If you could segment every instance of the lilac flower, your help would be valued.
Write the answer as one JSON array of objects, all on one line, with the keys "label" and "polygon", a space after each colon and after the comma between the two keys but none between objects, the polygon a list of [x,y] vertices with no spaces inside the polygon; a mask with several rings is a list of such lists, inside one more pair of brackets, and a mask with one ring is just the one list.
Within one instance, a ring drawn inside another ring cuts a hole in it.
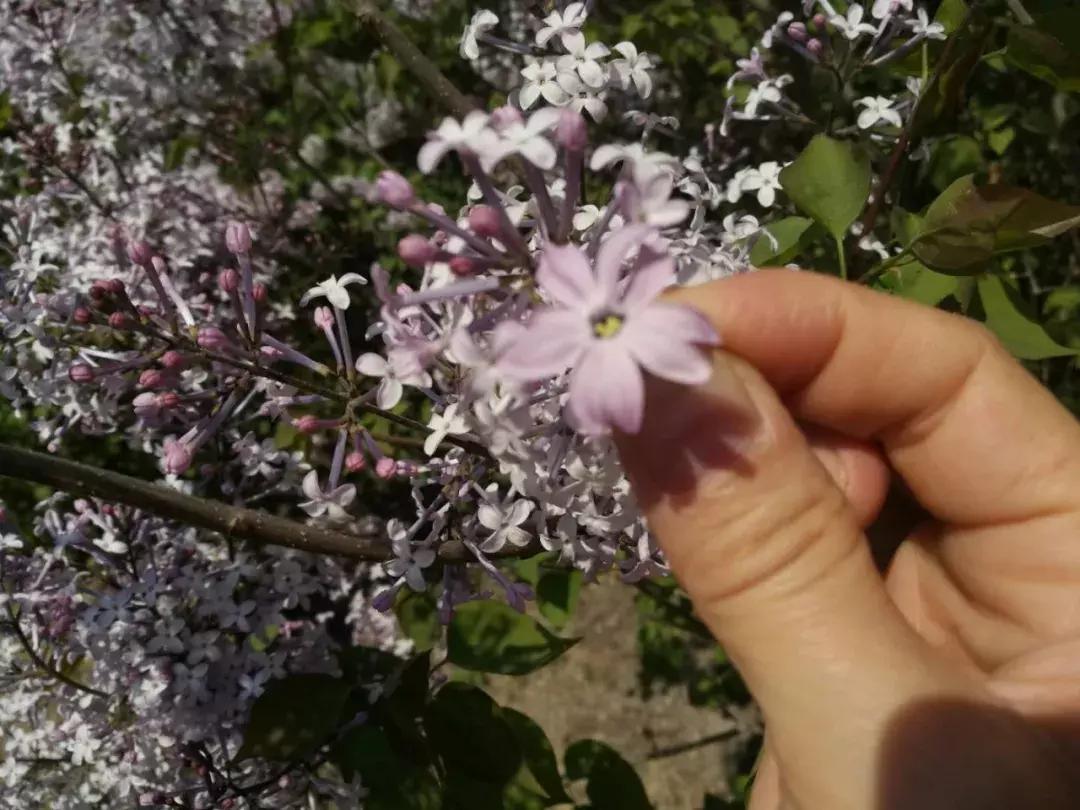
[{"label": "lilac flower", "polygon": [[857,99],[854,103],[865,108],[858,114],[857,123],[861,129],[870,129],[883,122],[899,128],[903,127],[903,121],[899,113],[893,106],[893,100],[885,97],[877,96]]},{"label": "lilac flower", "polygon": [[423,448],[425,453],[430,456],[434,454],[440,443],[449,435],[462,435],[468,432],[468,424],[465,418],[457,413],[458,403],[452,403],[441,413],[433,413],[428,424],[430,432],[425,440]]},{"label": "lilac flower", "polygon": [[[559,374],[571,366],[568,411],[578,429],[587,434],[604,434],[613,427],[634,434],[640,429],[644,410],[644,369],[659,377],[688,385],[702,384],[710,377],[710,362],[700,346],[717,344],[718,338],[709,323],[698,313],[685,307],[654,300],[674,280],[674,260],[669,256],[656,254],[646,243],[656,232],[651,228],[637,224],[616,232],[601,246],[593,267],[585,253],[575,246],[548,245],[541,257],[536,279],[554,305],[534,312],[525,329],[500,353],[500,366],[507,375],[523,381],[537,381]],[[640,248],[636,269],[624,284],[620,277],[624,263],[635,248]]]},{"label": "lilac flower", "polygon": [[349,518],[347,510],[355,498],[357,489],[351,484],[340,485],[328,491],[323,491],[320,485],[318,471],[312,470],[303,479],[302,490],[309,500],[298,504],[311,517],[320,517],[325,516],[333,522],[340,522]]},{"label": "lilac flower", "polygon": [[576,94],[582,92],[584,86],[573,70],[560,70],[556,60],[548,59],[530,62],[520,72],[525,81],[519,92],[519,101],[522,109],[530,109],[541,96],[550,104],[557,106],[566,106]]},{"label": "lilac flower", "polygon": [[351,301],[347,287],[351,284],[367,285],[367,280],[358,273],[346,273],[340,279],[333,275],[308,290],[300,300],[300,305],[304,306],[314,298],[324,298],[337,309],[346,310],[350,305]]},{"label": "lilac flower", "polygon": [[511,493],[504,499],[500,499],[498,493],[498,485],[493,483],[484,490],[485,500],[478,506],[477,519],[481,526],[492,532],[479,547],[486,553],[496,553],[507,544],[520,547],[527,545],[532,536],[521,527],[527,520],[535,505],[530,500],[515,498]]},{"label": "lilac flower", "polygon": [[497,148],[498,140],[496,134],[488,127],[489,115],[481,111],[472,111],[460,122],[452,118],[445,118],[437,129],[428,134],[428,140],[418,153],[418,166],[423,173],[430,173],[449,151],[464,150],[483,156]]},{"label": "lilac flower", "polygon": [[386,572],[394,577],[403,577],[410,588],[418,593],[427,587],[422,570],[431,566],[436,558],[436,552],[430,548],[413,548],[411,542],[411,534],[400,520],[392,519],[388,522],[387,528],[395,558],[385,564]]},{"label": "lilac flower", "polygon": [[910,12],[913,8],[913,0],[874,0],[871,12],[873,17],[877,19],[882,19],[888,16],[892,16],[902,10]]},{"label": "lilac flower", "polygon": [[622,54],[623,58],[615,60],[610,64],[625,90],[632,84],[642,98],[648,98],[652,90],[652,79],[649,71],[653,68],[651,59],[648,54],[643,52],[639,53],[636,46],[632,42],[624,41],[613,46],[615,50]]},{"label": "lilac flower", "polygon": [[874,25],[862,22],[865,12],[863,6],[857,3],[852,3],[847,10],[846,17],[839,14],[830,17],[829,22],[835,27],[850,41],[856,40],[865,34],[873,34],[877,31]]},{"label": "lilac flower", "polygon": [[388,360],[375,353],[363,353],[356,361],[356,370],[367,376],[381,378],[376,395],[376,401],[379,407],[387,410],[394,407],[401,399],[405,385],[420,387],[431,386],[431,376],[410,359],[405,358],[405,352],[391,351]]},{"label": "lilac flower", "polygon": [[921,35],[928,39],[937,40],[943,40],[947,38],[945,31],[944,25],[938,22],[931,22],[925,8],[919,7],[916,12],[916,18],[908,21],[907,24],[911,29],[913,34],[917,36]]},{"label": "lilac flower", "polygon": [[559,36],[562,44],[569,52],[584,46],[584,37],[580,30],[586,20],[587,13],[584,2],[574,2],[567,5],[564,12],[554,11],[543,19],[544,25],[537,32],[535,39],[537,45],[544,48],[553,37]]},{"label": "lilac flower", "polygon": [[463,32],[459,49],[460,54],[464,59],[474,60],[479,58],[479,48],[477,40],[477,36],[494,27],[499,21],[499,17],[489,10],[481,10],[475,13]]},{"label": "lilac flower", "polygon": [[607,47],[600,43],[593,43],[585,46],[583,39],[580,44],[575,43],[574,47],[568,48],[569,53],[558,58],[556,62],[557,67],[560,72],[576,72],[587,87],[595,89],[603,87],[605,80],[605,72],[598,60],[608,56],[610,52]]}]

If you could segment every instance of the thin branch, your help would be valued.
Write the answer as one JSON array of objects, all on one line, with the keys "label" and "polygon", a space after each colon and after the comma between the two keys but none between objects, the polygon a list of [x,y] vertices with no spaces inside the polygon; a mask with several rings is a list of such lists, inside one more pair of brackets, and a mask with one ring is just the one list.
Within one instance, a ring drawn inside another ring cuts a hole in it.
[{"label": "thin branch", "polygon": [[652,760],[671,757],[729,739],[737,734],[737,729],[729,729],[693,741],[656,749],[647,754],[647,759]]},{"label": "thin branch", "polygon": [[[33,481],[82,497],[96,497],[108,502],[122,503],[168,519],[261,545],[278,545],[317,554],[371,561],[383,561],[394,557],[385,535],[380,532],[357,534],[302,523],[263,512],[229,505],[216,500],[194,497],[171,489],[97,467],[0,443],[0,476]],[[460,540],[450,540],[438,546],[438,559],[447,562],[463,562],[472,560],[473,556]],[[522,548],[508,548],[489,556],[520,557],[538,553],[538,542]]]},{"label": "thin branch", "polygon": [[352,8],[362,23],[370,27],[382,43],[397,59],[403,67],[417,78],[426,91],[452,114],[462,118],[477,107],[452,84],[433,62],[404,34],[399,27],[377,8],[373,0],[352,0]]},{"label": "thin branch", "polygon": [[37,667],[53,678],[77,690],[99,697],[106,698],[110,697],[108,693],[81,683],[69,677],[51,665],[35,651],[29,639],[22,630],[18,616],[9,601],[6,606],[11,625],[16,636],[24,650]]}]

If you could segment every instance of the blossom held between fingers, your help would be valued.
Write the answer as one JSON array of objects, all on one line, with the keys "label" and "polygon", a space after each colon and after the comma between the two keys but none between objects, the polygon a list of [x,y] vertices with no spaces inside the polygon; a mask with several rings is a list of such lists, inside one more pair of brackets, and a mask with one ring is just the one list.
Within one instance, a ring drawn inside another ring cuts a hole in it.
[{"label": "blossom held between fingers", "polygon": [[[647,243],[657,235],[653,228],[635,224],[615,232],[601,246],[593,266],[584,252],[574,245],[550,245],[542,252],[537,273],[538,284],[554,305],[534,312],[524,328],[510,338],[498,358],[503,373],[524,382],[541,381],[571,368],[567,412],[577,430],[587,434],[604,434],[614,427],[629,434],[640,431],[644,410],[644,369],[658,377],[688,385],[700,385],[709,379],[712,367],[702,347],[718,344],[718,336],[705,318],[689,307],[656,301],[657,296],[674,280],[675,261]],[[623,266],[634,251],[638,251],[628,279],[621,279]]]}]

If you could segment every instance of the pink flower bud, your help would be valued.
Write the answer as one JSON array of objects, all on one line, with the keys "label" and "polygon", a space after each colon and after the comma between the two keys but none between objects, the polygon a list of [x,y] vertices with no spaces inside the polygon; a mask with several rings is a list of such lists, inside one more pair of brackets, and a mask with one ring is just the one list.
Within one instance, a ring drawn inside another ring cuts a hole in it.
[{"label": "pink flower bud", "polygon": [[171,437],[165,441],[164,450],[164,467],[167,474],[179,475],[186,471],[191,465],[193,458],[193,454],[191,450],[184,442],[176,440]]},{"label": "pink flower bud", "polygon": [[219,329],[215,327],[203,327],[199,329],[196,343],[202,348],[215,351],[223,348],[228,345],[228,341],[224,333]]},{"label": "pink flower bud", "polygon": [[160,409],[160,405],[158,400],[158,396],[150,392],[144,392],[137,395],[133,398],[132,405],[134,411],[137,416],[142,419],[153,419],[157,417]]},{"label": "pink flower bud", "polygon": [[827,19],[826,15],[822,13],[818,13],[813,16],[812,21],[813,26],[818,30],[823,30],[827,23]]},{"label": "pink flower bud", "polygon": [[252,244],[252,240],[250,232],[248,228],[245,224],[237,222],[231,222],[226,226],[225,239],[227,249],[234,254],[245,254],[250,251]]},{"label": "pink flower bud", "polygon": [[89,289],[88,294],[91,299],[95,301],[100,301],[107,297],[108,291],[104,281],[99,280],[94,282]]},{"label": "pink flower bud", "polygon": [[300,417],[293,422],[295,428],[302,433],[306,434],[310,434],[314,433],[320,429],[320,420],[315,415],[307,414]]},{"label": "pink flower bud", "polygon": [[108,318],[108,325],[112,328],[118,330],[124,330],[130,327],[131,323],[131,318],[125,312],[112,312]]},{"label": "pink flower bud", "polygon": [[820,57],[824,50],[824,46],[821,40],[813,38],[806,43],[806,47],[809,52],[816,57]]},{"label": "pink flower bud", "polygon": [[139,386],[145,388],[157,388],[162,386],[165,380],[165,376],[160,370],[154,369],[146,369],[140,373],[138,380]]},{"label": "pink flower bud", "polygon": [[126,289],[123,281],[118,278],[112,278],[105,281],[104,286],[108,293],[115,295],[123,295]]},{"label": "pink flower bud", "polygon": [[180,402],[180,397],[176,392],[170,391],[166,391],[156,395],[156,403],[158,407],[164,410],[170,410],[178,406]]},{"label": "pink flower bud", "polygon": [[366,466],[366,460],[363,454],[354,450],[346,456],[344,463],[346,468],[351,473],[361,472]]},{"label": "pink flower bud", "polygon": [[404,210],[412,206],[416,199],[415,193],[409,181],[399,173],[389,170],[385,170],[379,174],[375,185],[377,198],[382,203],[399,210]]},{"label": "pink flower bud", "polygon": [[81,325],[85,325],[91,322],[92,316],[91,311],[84,307],[76,307],[73,312],[73,318],[74,322]]},{"label": "pink flower bud", "polygon": [[266,285],[261,283],[254,283],[252,290],[252,296],[254,301],[259,304],[263,303],[267,300],[268,292]]},{"label": "pink flower bud", "polygon": [[570,151],[579,152],[584,150],[588,143],[588,129],[584,117],[578,112],[569,108],[564,108],[561,112],[555,131],[555,139],[558,144]]},{"label": "pink flower bud", "polygon": [[376,462],[375,469],[376,476],[384,480],[390,479],[395,475],[397,467],[395,460],[388,457],[382,457]]},{"label": "pink flower bud", "polygon": [[523,123],[524,119],[520,111],[510,105],[506,105],[498,108],[491,113],[490,120],[492,126],[497,130],[503,130],[510,126]]},{"label": "pink flower bud", "polygon": [[427,239],[417,234],[411,234],[398,241],[398,254],[406,264],[416,268],[422,268],[436,258],[437,250]]},{"label": "pink flower bud", "polygon": [[172,370],[176,370],[183,369],[187,364],[187,359],[183,354],[175,350],[169,350],[164,353],[160,359],[160,362],[163,367]]},{"label": "pink flower bud", "polygon": [[153,253],[149,245],[145,241],[137,240],[128,243],[127,250],[128,257],[133,263],[143,266],[147,265],[151,260]]},{"label": "pink flower bud", "polygon": [[330,307],[320,306],[315,309],[313,318],[315,325],[321,329],[325,330],[333,328],[335,317]]},{"label": "pink flower bud", "polygon": [[496,209],[486,205],[476,205],[469,211],[468,220],[470,228],[478,235],[484,237],[498,237],[502,232],[501,221]]},{"label": "pink flower bud", "polygon": [[807,37],[807,30],[805,25],[800,22],[792,22],[787,28],[787,34],[793,41],[801,43],[806,41]]},{"label": "pink flower bud", "polygon": [[477,269],[477,264],[473,259],[463,256],[456,256],[449,260],[449,266],[452,272],[458,276],[469,276],[474,274]]},{"label": "pink flower bud", "polygon": [[218,276],[218,285],[221,290],[227,293],[232,293],[238,291],[240,284],[240,277],[238,271],[232,268],[226,268],[221,270]]},{"label": "pink flower bud", "polygon": [[91,383],[94,379],[94,370],[87,364],[73,364],[69,369],[68,376],[71,381],[80,384]]}]

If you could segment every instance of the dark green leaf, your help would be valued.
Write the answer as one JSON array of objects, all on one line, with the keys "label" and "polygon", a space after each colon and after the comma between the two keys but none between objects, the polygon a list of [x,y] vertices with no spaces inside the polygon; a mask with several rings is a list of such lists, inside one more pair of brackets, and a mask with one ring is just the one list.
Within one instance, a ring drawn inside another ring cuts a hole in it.
[{"label": "dark green leaf", "polygon": [[406,588],[395,602],[394,611],[402,630],[414,643],[417,650],[428,650],[440,640],[442,635],[442,626],[439,621],[438,610],[433,597],[427,592],[418,593]]},{"label": "dark green leaf", "polygon": [[933,20],[943,25],[946,34],[951,34],[961,25],[968,10],[967,4],[962,0],[943,0]]},{"label": "dark green leaf", "polygon": [[260,757],[273,760],[287,761],[305,758],[325,743],[338,724],[350,689],[343,680],[320,674],[293,675],[272,682],[254,704],[237,759]]},{"label": "dark green leaf", "polygon": [[933,150],[927,169],[930,182],[938,191],[942,191],[959,178],[976,173],[982,168],[984,164],[981,147],[973,137],[959,135],[942,139]]},{"label": "dark green leaf", "polygon": [[525,764],[538,784],[550,799],[560,801],[568,801],[558,769],[557,761],[551,744],[542,728],[526,715],[513,709],[503,708],[502,713],[516,739],[522,753]]},{"label": "dark green leaf", "polygon": [[577,604],[581,586],[582,573],[575,569],[550,569],[542,572],[536,587],[536,599],[541,614],[556,628],[561,630],[569,620]]},{"label": "dark green leaf", "polygon": [[939,63],[935,66],[933,76],[919,98],[911,125],[911,134],[913,143],[927,134],[932,134],[948,130],[955,116],[964,105],[964,93],[967,80],[978,64],[993,31],[993,27],[987,15],[979,11],[964,15],[965,24],[959,25],[951,35]]},{"label": "dark green leaf", "polygon": [[1063,91],[1080,91],[1080,8],[1056,10],[1037,18],[1037,27],[1015,24],[1009,30],[1006,49],[1006,62],[1029,73]]},{"label": "dark green leaf", "polygon": [[798,158],[780,173],[780,182],[785,191],[797,207],[823,226],[837,239],[841,239],[863,209],[870,191],[871,175],[870,161],[865,152],[850,143],[819,135],[814,137]]},{"label": "dark green leaf", "polygon": [[993,331],[1012,354],[1020,359],[1035,360],[1076,354],[1075,350],[1060,345],[1051,338],[1016,291],[999,277],[991,275],[979,276],[977,282],[979,295],[986,318],[986,325]]},{"label": "dark green leaf", "polygon": [[764,233],[758,236],[749,255],[751,264],[755,266],[783,265],[792,260],[802,249],[805,234],[814,223],[810,218],[792,216],[768,224],[765,228],[775,241],[775,245]]},{"label": "dark green leaf", "polygon": [[504,785],[516,774],[522,762],[522,753],[509,723],[504,719],[500,707],[482,690],[464,683],[450,682],[439,691],[429,705],[424,716],[424,727],[432,746],[442,759],[448,771],[459,770],[472,779]]},{"label": "dark green leaf", "polygon": [[960,279],[956,276],[934,272],[917,261],[913,261],[900,266],[895,269],[898,282],[895,288],[899,296],[931,306],[936,306],[947,297],[956,293]]},{"label": "dark green leaf", "polygon": [[442,805],[439,786],[430,772],[413,764],[398,755],[381,729],[369,724],[349,730],[334,747],[333,758],[350,782],[353,774],[359,774],[363,786],[369,791],[364,807],[373,810],[438,810]]},{"label": "dark green leaf", "polygon": [[528,616],[519,613],[505,604],[484,600],[478,600],[459,606],[447,630],[448,656],[451,663],[466,669],[500,674],[519,675],[528,673],[553,661],[576,643],[576,639],[566,639],[556,636]]},{"label": "dark green leaf", "polygon": [[594,740],[580,740],[569,746],[565,752],[564,761],[567,777],[572,780],[587,779],[586,790],[587,795],[595,810],[651,810],[651,805],[641,781],[633,767],[608,745]]}]

